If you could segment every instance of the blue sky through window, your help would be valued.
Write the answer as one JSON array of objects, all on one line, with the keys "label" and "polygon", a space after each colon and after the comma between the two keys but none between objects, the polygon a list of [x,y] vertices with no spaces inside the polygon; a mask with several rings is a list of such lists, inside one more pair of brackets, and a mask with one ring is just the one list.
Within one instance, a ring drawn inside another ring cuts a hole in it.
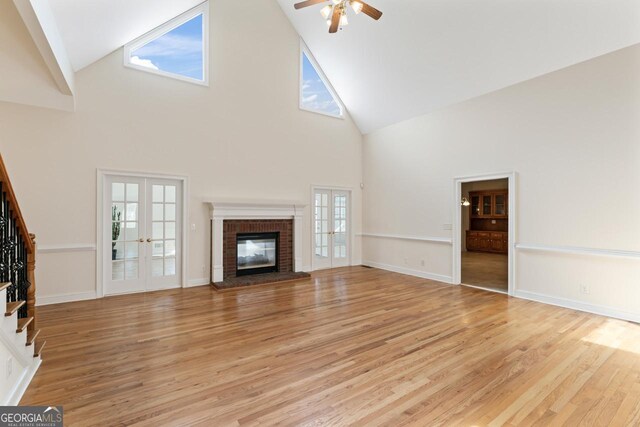
[{"label": "blue sky through window", "polygon": [[156,70],[179,75],[203,81],[204,77],[203,56],[203,15],[201,14],[157,38],[143,46],[131,52],[130,61],[133,64]]},{"label": "blue sky through window", "polygon": [[341,108],[333,96],[324,83],[304,51],[302,54],[302,86],[301,103],[302,107],[308,109],[336,116],[341,116]]}]

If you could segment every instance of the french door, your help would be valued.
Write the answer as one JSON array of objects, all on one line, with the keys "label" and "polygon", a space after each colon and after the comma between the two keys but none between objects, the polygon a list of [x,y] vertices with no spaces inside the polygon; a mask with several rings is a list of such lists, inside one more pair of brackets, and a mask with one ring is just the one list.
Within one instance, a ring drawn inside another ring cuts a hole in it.
[{"label": "french door", "polygon": [[350,264],[350,192],[341,190],[317,189],[314,192],[314,269],[322,269],[346,266]]},{"label": "french door", "polygon": [[104,194],[104,213],[103,232],[104,250],[103,265],[105,294],[119,294],[179,287],[181,281],[182,181],[146,178],[115,176],[107,176]]}]

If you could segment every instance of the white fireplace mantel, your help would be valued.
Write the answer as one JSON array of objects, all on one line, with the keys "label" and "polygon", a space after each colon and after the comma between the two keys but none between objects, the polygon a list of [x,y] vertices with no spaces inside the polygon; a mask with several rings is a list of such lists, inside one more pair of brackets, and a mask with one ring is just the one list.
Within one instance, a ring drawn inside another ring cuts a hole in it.
[{"label": "white fireplace mantel", "polygon": [[209,206],[212,224],[211,249],[212,271],[212,282],[223,282],[223,223],[225,219],[232,219],[236,220],[249,219],[293,219],[294,225],[293,253],[294,257],[294,271],[299,272],[303,270],[302,257],[302,228],[304,211],[307,205],[298,201],[250,200],[206,200],[205,204]]}]

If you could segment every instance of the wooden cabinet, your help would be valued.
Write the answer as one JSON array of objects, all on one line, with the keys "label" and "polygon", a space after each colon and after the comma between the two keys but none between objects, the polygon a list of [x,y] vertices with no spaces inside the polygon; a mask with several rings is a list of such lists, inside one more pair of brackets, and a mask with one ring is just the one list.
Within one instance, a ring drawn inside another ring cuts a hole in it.
[{"label": "wooden cabinet", "polygon": [[468,251],[474,251],[498,253],[508,253],[508,232],[491,232],[468,230],[466,233],[466,247]]},{"label": "wooden cabinet", "polygon": [[469,229],[466,233],[466,247],[468,251],[473,251],[499,253],[508,253],[508,190],[504,189],[490,190],[469,192],[470,207],[469,218]]},{"label": "wooden cabinet", "polygon": [[473,218],[506,218],[508,215],[508,190],[493,190],[489,191],[470,192],[469,197],[471,204],[470,216]]}]

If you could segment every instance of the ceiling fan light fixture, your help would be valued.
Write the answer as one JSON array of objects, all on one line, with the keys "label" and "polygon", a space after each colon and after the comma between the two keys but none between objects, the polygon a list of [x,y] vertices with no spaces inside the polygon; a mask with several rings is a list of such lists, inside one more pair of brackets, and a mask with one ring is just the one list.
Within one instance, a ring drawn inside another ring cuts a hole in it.
[{"label": "ceiling fan light fixture", "polygon": [[331,5],[327,5],[321,9],[320,12],[325,20],[330,18],[329,17],[331,16],[332,12],[333,9]]},{"label": "ceiling fan light fixture", "polygon": [[363,5],[362,3],[358,1],[352,0],[351,2],[350,0],[350,5],[354,12],[357,14],[361,13],[362,9],[363,9]]},{"label": "ceiling fan light fixture", "polygon": [[320,11],[323,18],[327,23],[329,27],[329,34],[336,34],[340,28],[349,25],[347,13],[349,5],[356,15],[361,13],[368,16],[374,20],[378,20],[382,17],[383,13],[374,7],[368,4],[363,0],[304,0],[294,4],[294,8],[297,10],[320,4],[324,4]]}]

